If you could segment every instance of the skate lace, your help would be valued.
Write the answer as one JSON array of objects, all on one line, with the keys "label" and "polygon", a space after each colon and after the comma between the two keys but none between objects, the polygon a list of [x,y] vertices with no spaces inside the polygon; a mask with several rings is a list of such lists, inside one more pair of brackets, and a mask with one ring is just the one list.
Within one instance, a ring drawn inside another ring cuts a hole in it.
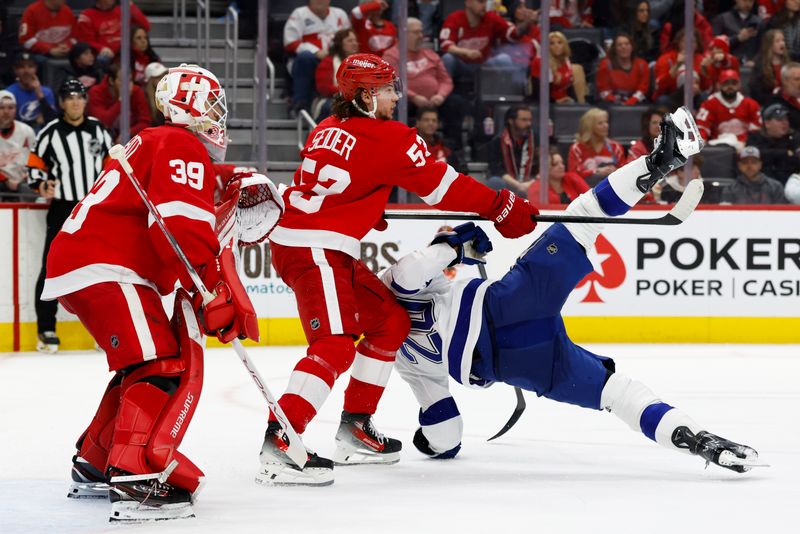
[{"label": "skate lace", "polygon": [[374,438],[381,444],[383,444],[385,440],[384,435],[378,431],[374,426],[371,417],[364,422],[363,427],[366,432]]}]

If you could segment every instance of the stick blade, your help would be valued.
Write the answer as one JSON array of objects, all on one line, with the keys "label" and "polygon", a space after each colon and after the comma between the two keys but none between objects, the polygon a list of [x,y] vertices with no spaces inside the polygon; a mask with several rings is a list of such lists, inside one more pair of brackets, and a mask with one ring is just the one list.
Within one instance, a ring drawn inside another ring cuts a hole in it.
[{"label": "stick blade", "polygon": [[487,442],[500,437],[510,430],[517,422],[526,408],[526,402],[521,389],[517,387],[514,388],[516,394],[517,404],[511,416],[504,426],[493,436],[487,439]]},{"label": "stick blade", "polygon": [[703,180],[698,179],[692,179],[687,185],[683,193],[668,215],[671,216],[670,222],[674,217],[675,221],[670,224],[679,224],[685,221],[694,211],[702,198],[704,190]]}]

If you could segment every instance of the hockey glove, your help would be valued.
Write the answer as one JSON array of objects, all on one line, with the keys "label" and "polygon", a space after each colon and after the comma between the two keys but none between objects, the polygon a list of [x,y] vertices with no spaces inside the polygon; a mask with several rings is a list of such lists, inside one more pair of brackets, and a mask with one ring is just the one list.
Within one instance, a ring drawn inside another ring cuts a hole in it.
[{"label": "hockey glove", "polygon": [[436,235],[430,244],[446,243],[452,247],[456,252],[457,256],[447,267],[452,267],[458,264],[472,265],[477,264],[485,264],[485,255],[492,250],[492,244],[488,237],[482,229],[471,222],[456,226],[452,231],[441,232]]},{"label": "hockey glove", "polygon": [[210,303],[203,304],[202,297],[198,292],[194,297],[194,304],[201,325],[207,335],[214,335],[223,343],[228,343],[237,337],[241,339],[249,338],[255,341],[259,341],[259,334],[256,314],[236,271],[235,261],[231,247],[225,247],[214,263],[205,267],[203,277],[208,289],[216,295]]},{"label": "hockey glove", "polygon": [[537,222],[532,218],[539,214],[539,210],[525,199],[519,197],[509,190],[500,190],[489,211],[485,216],[494,223],[496,230],[505,238],[517,238],[531,233],[535,229]]}]

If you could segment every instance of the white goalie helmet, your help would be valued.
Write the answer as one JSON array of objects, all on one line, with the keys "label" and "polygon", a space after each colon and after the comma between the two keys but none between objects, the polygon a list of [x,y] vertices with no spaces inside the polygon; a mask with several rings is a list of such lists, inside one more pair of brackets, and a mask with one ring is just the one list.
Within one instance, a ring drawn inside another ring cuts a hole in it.
[{"label": "white goalie helmet", "polygon": [[169,123],[182,126],[196,134],[208,151],[210,156],[217,161],[224,161],[227,143],[226,127],[227,111],[225,92],[216,76],[209,71],[196,65],[183,64],[178,67],[170,68],[159,82],[155,94],[156,105]]}]

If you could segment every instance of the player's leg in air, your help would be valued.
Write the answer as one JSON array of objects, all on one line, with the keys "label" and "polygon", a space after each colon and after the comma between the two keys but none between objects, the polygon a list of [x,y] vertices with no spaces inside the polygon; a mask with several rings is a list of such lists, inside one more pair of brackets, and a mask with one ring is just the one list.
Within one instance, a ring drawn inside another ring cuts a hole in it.
[{"label": "player's leg in air", "polygon": [[359,322],[365,335],[358,344],[349,383],[344,395],[344,409],[336,438],[336,449],[333,459],[337,465],[372,464],[392,464],[398,462],[402,444],[399,440],[383,436],[374,426],[372,418],[393,369],[396,354],[409,332],[410,322],[407,312],[396,301],[393,294],[361,261],[355,263],[356,296],[359,313]]},{"label": "player's leg in air", "polygon": [[[738,472],[747,471],[757,458],[755,450],[712,434],[680,410],[664,402],[645,385],[616,371],[613,360],[592,353],[573,343],[567,335],[560,312],[570,292],[593,268],[585,253],[592,248],[602,224],[554,224],[520,257],[509,273],[488,288],[484,304],[485,324],[494,325],[493,336],[480,335],[472,370],[477,377],[511,384],[557,401],[614,413],[628,425],[666,448],[698,455],[705,460]],[[634,161],[614,172],[594,188],[573,201],[566,210],[567,215],[596,216],[621,216],[640,199],[660,177],[685,163],[687,158],[700,150],[699,136],[691,116],[682,108],[675,113],[667,116],[653,154]]]},{"label": "player's leg in air", "polygon": [[[109,497],[112,504],[111,520],[169,519],[193,516],[192,503],[203,481],[203,472],[177,450],[195,412],[202,386],[204,341],[188,294],[181,289],[177,294],[172,322],[165,315],[158,292],[146,286],[123,283],[107,282],[93,285],[60,298],[60,303],[77,315],[107,355],[110,369],[116,372],[105,392],[95,417],[77,442],[78,451],[73,461],[71,497]],[[98,309],[104,310],[103,314],[91,313]]]}]

